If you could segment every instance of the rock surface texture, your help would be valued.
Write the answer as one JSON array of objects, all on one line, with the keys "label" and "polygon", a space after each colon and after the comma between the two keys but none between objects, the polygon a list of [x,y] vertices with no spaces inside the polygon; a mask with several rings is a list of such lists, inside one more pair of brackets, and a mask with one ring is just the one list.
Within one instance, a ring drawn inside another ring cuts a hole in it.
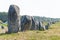
[{"label": "rock surface texture", "polygon": [[30,16],[25,15],[21,17],[21,31],[30,30],[32,25],[32,23],[31,16]]}]

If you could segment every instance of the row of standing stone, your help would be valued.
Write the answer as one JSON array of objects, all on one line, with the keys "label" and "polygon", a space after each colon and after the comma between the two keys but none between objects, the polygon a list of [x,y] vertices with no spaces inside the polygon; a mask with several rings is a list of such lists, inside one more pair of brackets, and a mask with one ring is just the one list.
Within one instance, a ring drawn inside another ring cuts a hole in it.
[{"label": "row of standing stone", "polygon": [[17,33],[19,31],[32,30],[44,30],[48,29],[49,24],[45,26],[43,26],[41,21],[36,21],[34,18],[34,17],[29,16],[25,15],[21,17],[21,21],[20,18],[19,11],[20,11],[19,7],[15,5],[10,5],[8,13],[8,33]]},{"label": "row of standing stone", "polygon": [[49,23],[46,25],[42,25],[44,24],[40,21],[38,21],[33,17],[26,15],[25,15],[21,17],[21,31],[30,30],[47,30],[48,29],[50,24]]}]

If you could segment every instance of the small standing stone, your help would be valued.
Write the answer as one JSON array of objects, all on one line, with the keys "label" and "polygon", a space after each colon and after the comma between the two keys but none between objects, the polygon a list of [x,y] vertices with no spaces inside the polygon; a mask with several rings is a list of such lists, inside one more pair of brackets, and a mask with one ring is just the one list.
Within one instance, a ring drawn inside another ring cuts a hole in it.
[{"label": "small standing stone", "polygon": [[46,30],[48,30],[49,29],[50,23],[47,23],[47,25],[45,25]]}]

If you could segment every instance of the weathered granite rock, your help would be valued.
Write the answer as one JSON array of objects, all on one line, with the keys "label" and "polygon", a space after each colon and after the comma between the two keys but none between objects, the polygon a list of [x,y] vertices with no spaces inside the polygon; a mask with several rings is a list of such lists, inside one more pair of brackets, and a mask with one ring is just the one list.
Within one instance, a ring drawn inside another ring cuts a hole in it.
[{"label": "weathered granite rock", "polygon": [[13,33],[11,32],[15,33],[19,31],[20,23],[20,17],[19,12],[20,10],[18,6],[14,5],[10,5],[8,13],[8,33]]},{"label": "weathered granite rock", "polygon": [[32,23],[31,30],[35,30],[35,20],[33,16],[31,20],[32,20]]},{"label": "weathered granite rock", "polygon": [[31,30],[39,30],[39,20],[38,22],[36,18],[35,20],[33,16],[32,19],[32,23]]},{"label": "weathered granite rock", "polygon": [[21,31],[24,31],[32,29],[31,28],[32,23],[31,16],[29,16],[25,15],[21,17]]},{"label": "weathered granite rock", "polygon": [[47,23],[47,25],[45,25],[46,30],[48,30],[49,29],[50,23]]},{"label": "weathered granite rock", "polygon": [[46,30],[45,25],[43,25],[43,24],[40,20],[39,25],[39,30]]},{"label": "weathered granite rock", "polygon": [[35,30],[39,30],[39,21],[35,21]]}]

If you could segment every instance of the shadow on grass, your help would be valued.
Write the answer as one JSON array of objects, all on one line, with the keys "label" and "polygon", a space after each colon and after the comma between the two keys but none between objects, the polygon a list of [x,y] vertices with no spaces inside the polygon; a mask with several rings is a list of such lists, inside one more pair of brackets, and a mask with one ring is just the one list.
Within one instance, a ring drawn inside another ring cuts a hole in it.
[{"label": "shadow on grass", "polygon": [[0,36],[5,35],[15,34],[17,33],[10,33],[6,32],[8,33],[0,33]]},{"label": "shadow on grass", "polygon": [[7,33],[0,33],[0,36],[5,35],[10,35]]}]

